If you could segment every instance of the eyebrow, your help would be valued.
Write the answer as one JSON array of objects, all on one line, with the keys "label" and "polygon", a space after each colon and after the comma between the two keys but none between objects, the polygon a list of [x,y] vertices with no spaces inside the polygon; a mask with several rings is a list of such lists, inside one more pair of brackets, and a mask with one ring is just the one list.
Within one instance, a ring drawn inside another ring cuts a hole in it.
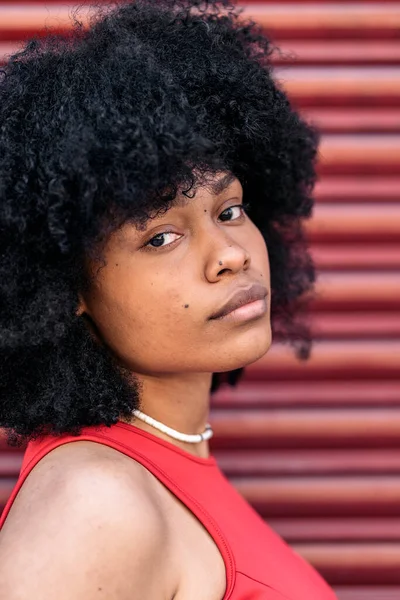
[{"label": "eyebrow", "polygon": [[[211,190],[212,193],[217,196],[223,192],[229,185],[238,180],[236,176],[231,172],[229,172],[216,180],[207,182],[206,187]],[[178,194],[172,204],[172,206],[179,206],[186,205],[189,197],[184,198]],[[184,197],[185,195],[184,191],[183,193]]]},{"label": "eyebrow", "polygon": [[213,193],[213,194],[218,195],[222,193],[227,187],[237,179],[235,175],[232,173],[228,173],[219,179],[210,183],[209,186]]}]

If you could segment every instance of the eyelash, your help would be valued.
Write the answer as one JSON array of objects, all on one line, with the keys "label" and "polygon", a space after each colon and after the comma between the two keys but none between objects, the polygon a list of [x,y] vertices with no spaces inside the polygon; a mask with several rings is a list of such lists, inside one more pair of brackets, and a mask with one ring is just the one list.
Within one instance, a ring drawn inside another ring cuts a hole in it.
[{"label": "eyelash", "polygon": [[[162,246],[151,246],[151,242],[161,236],[166,235],[170,233],[176,233],[172,231],[163,231],[158,234],[149,240],[142,248],[148,251],[152,251],[154,250],[156,251],[160,249],[168,246],[174,242],[170,242],[170,244],[166,244]],[[243,216],[250,209],[250,205],[246,203],[242,203],[244,204],[235,205],[228,207],[223,211],[222,211],[221,215],[225,213],[225,212],[234,208],[241,208],[241,215],[239,216]],[[237,217],[236,219],[232,219],[232,221],[235,221],[241,217]],[[224,222],[230,222],[229,220]]]}]

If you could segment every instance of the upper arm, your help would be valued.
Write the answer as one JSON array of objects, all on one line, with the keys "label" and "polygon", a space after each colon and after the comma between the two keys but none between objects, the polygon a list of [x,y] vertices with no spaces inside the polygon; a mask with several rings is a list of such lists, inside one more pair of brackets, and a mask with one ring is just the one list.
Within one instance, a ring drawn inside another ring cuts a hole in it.
[{"label": "upper arm", "polygon": [[131,482],[95,469],[95,471],[70,477],[64,482],[40,491],[29,504],[24,499],[15,513],[13,519],[0,539],[0,597],[10,600],[30,600],[35,597],[44,600],[97,600],[103,598],[109,600],[143,600],[166,599],[173,596],[168,591],[167,576],[166,527],[157,509],[141,489],[132,490]]}]

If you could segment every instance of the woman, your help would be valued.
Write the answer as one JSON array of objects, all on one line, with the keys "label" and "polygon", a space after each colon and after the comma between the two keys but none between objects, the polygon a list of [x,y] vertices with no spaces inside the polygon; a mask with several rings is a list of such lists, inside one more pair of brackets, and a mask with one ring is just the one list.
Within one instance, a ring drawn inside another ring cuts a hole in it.
[{"label": "woman", "polygon": [[238,13],[226,2],[139,0],[94,13],[87,30],[76,19],[72,36],[33,40],[7,63],[0,86],[1,407],[0,421],[12,444],[29,441],[19,479],[2,516],[0,540],[0,597],[9,599],[224,600],[330,600],[336,596],[314,570],[275,534],[226,481],[207,447],[213,429],[207,424],[210,394],[226,378],[233,385],[244,367],[266,354],[271,342],[270,318],[280,336],[297,344],[298,352],[307,354],[308,344],[300,323],[296,323],[297,299],[312,286],[313,270],[302,237],[301,220],[310,214],[317,135],[296,114],[272,78],[268,58],[272,48],[256,24],[237,20]]}]

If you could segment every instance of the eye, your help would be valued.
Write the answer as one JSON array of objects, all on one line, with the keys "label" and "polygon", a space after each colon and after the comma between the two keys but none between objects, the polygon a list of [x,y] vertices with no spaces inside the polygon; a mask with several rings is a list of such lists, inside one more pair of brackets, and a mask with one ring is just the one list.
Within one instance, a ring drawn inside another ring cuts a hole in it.
[{"label": "eye", "polygon": [[173,232],[163,232],[158,234],[149,240],[144,246],[150,249],[154,249],[167,246],[173,243],[177,239],[182,236]]},{"label": "eye", "polygon": [[224,222],[227,221],[233,221],[239,219],[243,216],[244,216],[245,212],[248,207],[249,206],[245,204],[241,204],[239,205],[231,206],[222,212],[219,218]]}]

